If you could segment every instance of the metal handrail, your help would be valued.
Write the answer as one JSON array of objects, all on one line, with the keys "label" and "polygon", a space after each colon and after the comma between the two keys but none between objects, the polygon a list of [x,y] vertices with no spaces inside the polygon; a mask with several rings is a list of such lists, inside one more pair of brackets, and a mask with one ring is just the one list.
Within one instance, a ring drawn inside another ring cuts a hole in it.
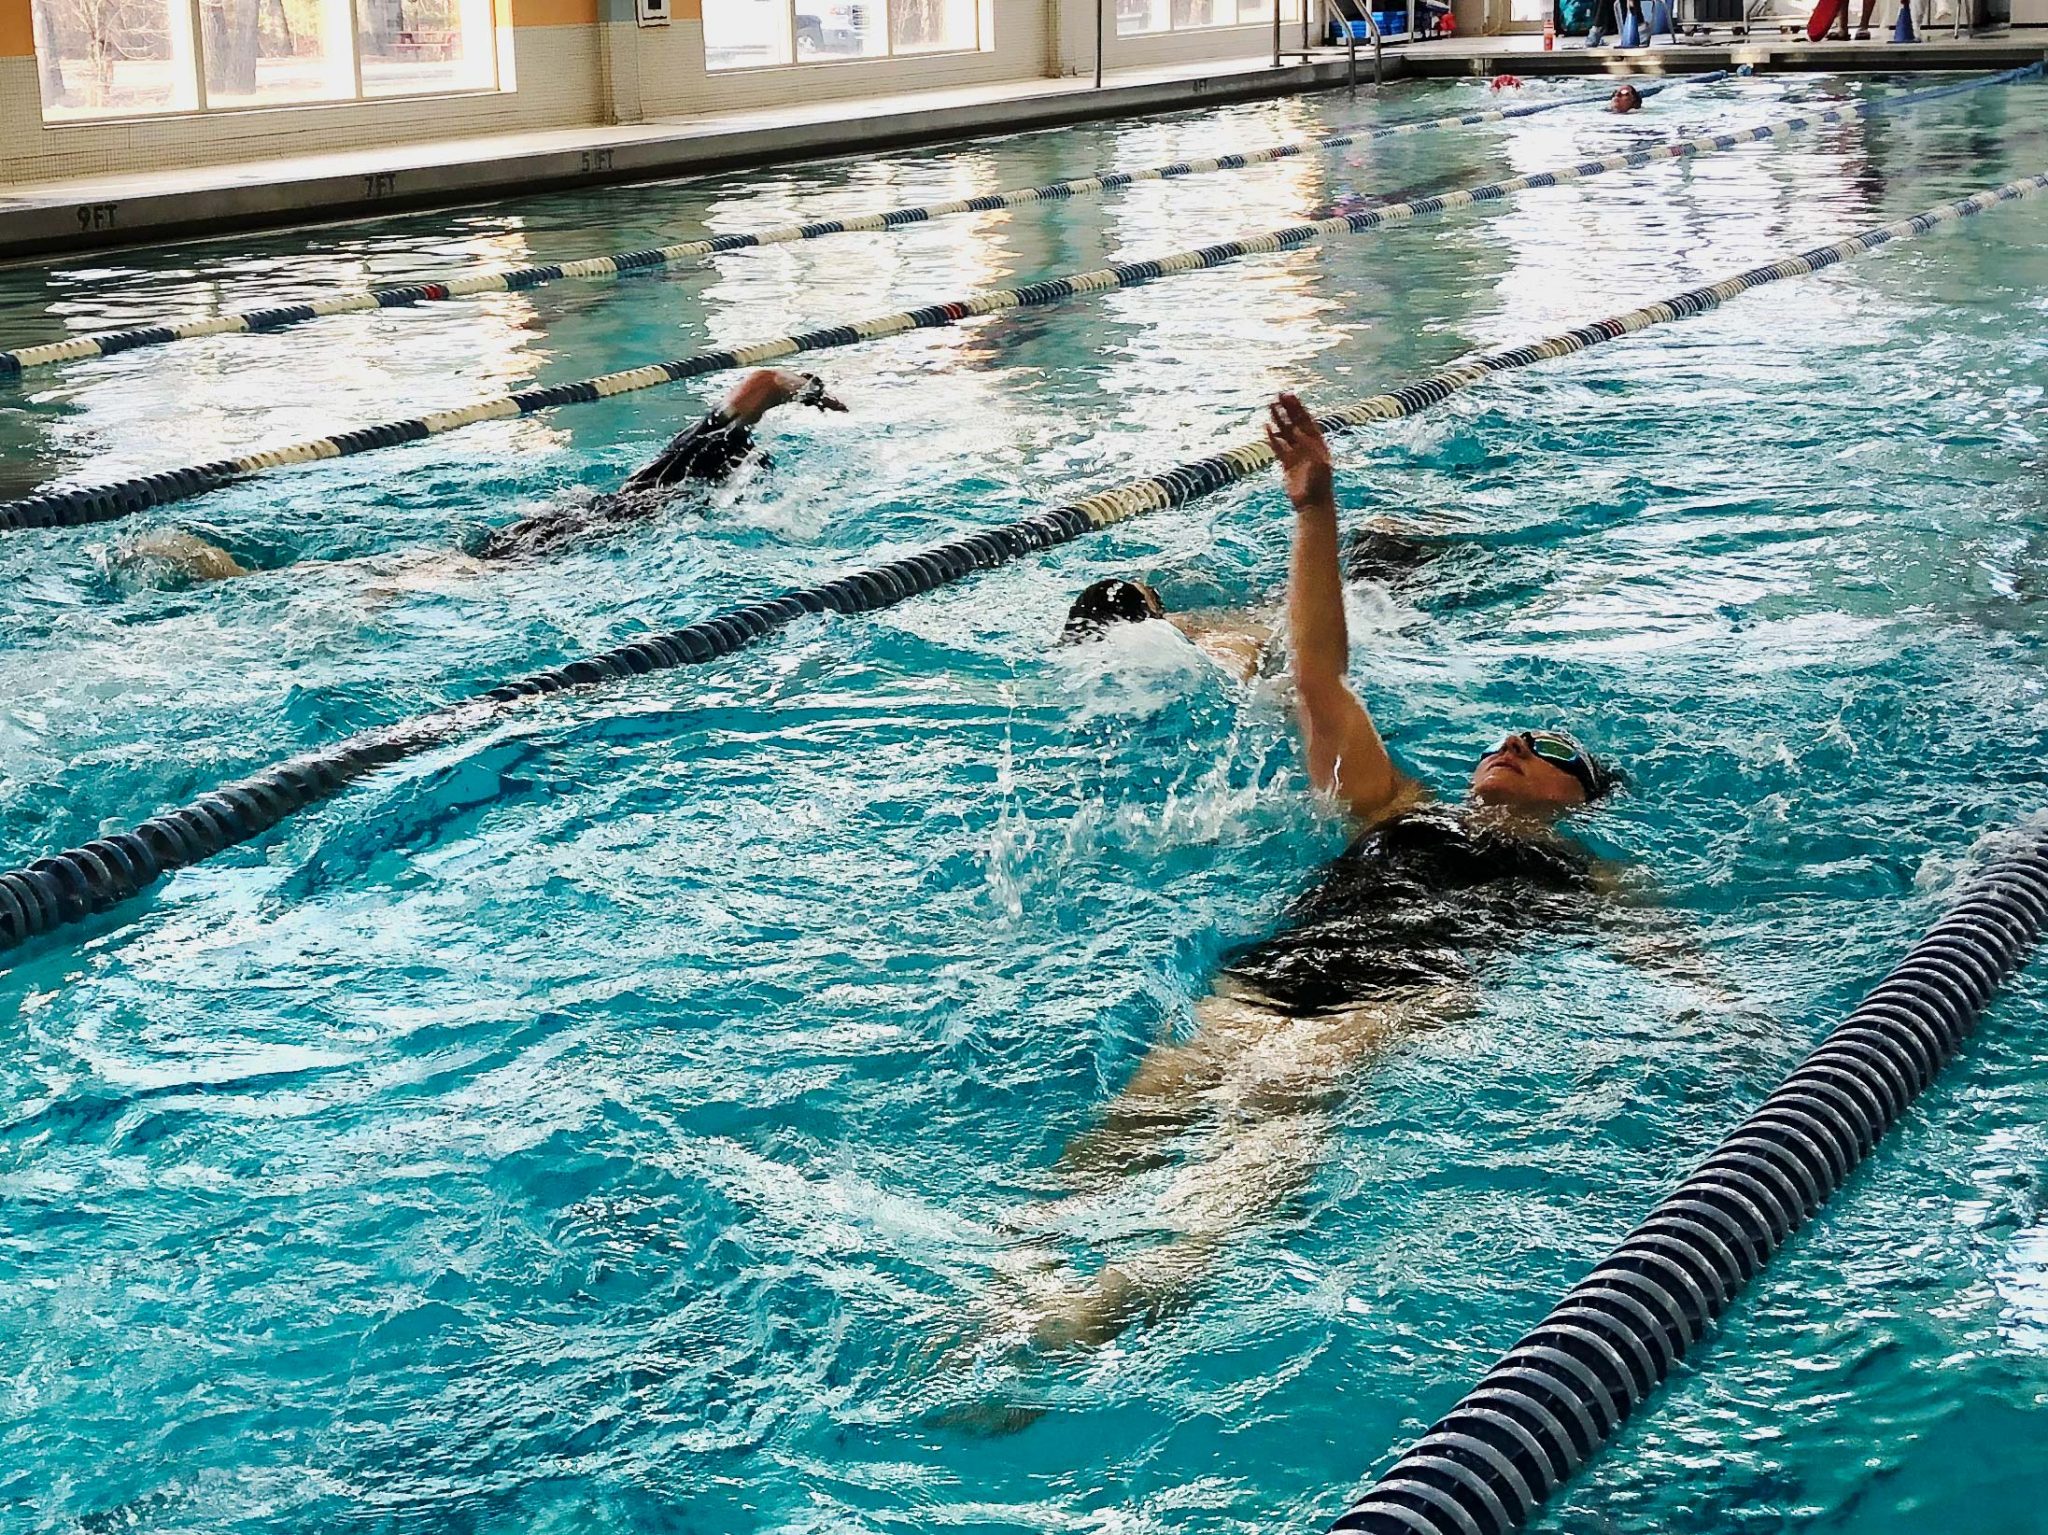
[{"label": "metal handrail", "polygon": [[[1349,92],[1355,96],[1358,84],[1357,59],[1357,40],[1350,21],[1344,16],[1335,0],[1320,0],[1326,23],[1326,36],[1329,26],[1342,30],[1347,56],[1347,84]],[[1359,0],[1359,9],[1373,44],[1373,82],[1376,89],[1383,83],[1383,59],[1384,39],[1368,0]],[[1275,69],[1280,67],[1283,54],[1281,31],[1280,4],[1275,0],[1273,56]],[[1320,50],[1308,46],[1309,12],[1305,5],[1303,12],[1304,47],[1298,51],[1305,59]]]},{"label": "metal handrail", "polygon": [[[1343,17],[1334,0],[1323,0],[1325,13],[1342,26],[1347,49],[1348,86],[1351,93],[1355,95],[1357,87],[1357,63],[1356,38],[1349,21]],[[1383,79],[1383,52],[1384,40],[1369,0],[1362,0],[1358,7],[1366,24],[1373,45],[1374,63],[1373,82],[1376,90],[1381,86]]]},{"label": "metal handrail", "polygon": [[[1325,34],[1327,39],[1330,22],[1334,22],[1341,28],[1347,55],[1347,90],[1350,95],[1355,96],[1357,88],[1357,56],[1355,35],[1348,20],[1342,16],[1333,0],[1323,0],[1323,9],[1326,21]],[[1370,9],[1362,7],[1369,17]]]}]

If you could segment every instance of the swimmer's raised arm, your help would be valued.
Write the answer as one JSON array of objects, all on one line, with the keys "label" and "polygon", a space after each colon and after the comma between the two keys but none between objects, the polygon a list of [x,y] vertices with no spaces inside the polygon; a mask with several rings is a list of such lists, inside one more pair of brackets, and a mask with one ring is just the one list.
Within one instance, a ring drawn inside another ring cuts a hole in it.
[{"label": "swimmer's raised arm", "polygon": [[[722,482],[757,453],[752,430],[768,413],[791,402],[830,412],[845,412],[849,407],[829,392],[821,379],[813,374],[763,368],[748,373],[730,389],[719,407],[672,439],[659,455],[625,481],[620,490],[627,510],[647,511],[644,501],[634,501],[652,491],[670,491],[687,482]],[[502,554],[531,546],[534,528],[518,534],[493,536]],[[564,531],[573,533],[579,524],[555,514],[539,531],[546,540],[557,536],[548,530],[561,523]]]},{"label": "swimmer's raised arm", "polygon": [[1363,822],[1373,823],[1413,798],[1414,786],[1394,766],[1368,712],[1347,681],[1349,650],[1330,457],[1327,442],[1311,411],[1293,394],[1282,394],[1271,408],[1267,434],[1296,513],[1288,604],[1296,703],[1312,784],[1341,802]]}]

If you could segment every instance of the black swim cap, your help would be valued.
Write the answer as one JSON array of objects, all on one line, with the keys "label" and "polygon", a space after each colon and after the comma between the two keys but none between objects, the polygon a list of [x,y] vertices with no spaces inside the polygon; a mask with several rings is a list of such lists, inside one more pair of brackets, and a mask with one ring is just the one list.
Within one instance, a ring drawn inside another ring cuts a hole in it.
[{"label": "black swim cap", "polygon": [[1569,733],[1558,729],[1549,729],[1536,733],[1565,742],[1577,752],[1577,762],[1565,767],[1580,783],[1588,803],[1596,802],[1629,782],[1628,776],[1618,765],[1595,754]]},{"label": "black swim cap", "polygon": [[1136,623],[1165,616],[1165,608],[1156,591],[1143,583],[1117,578],[1108,578],[1089,585],[1079,594],[1070,608],[1062,634],[1062,644],[1100,638],[1110,626],[1120,623]]}]

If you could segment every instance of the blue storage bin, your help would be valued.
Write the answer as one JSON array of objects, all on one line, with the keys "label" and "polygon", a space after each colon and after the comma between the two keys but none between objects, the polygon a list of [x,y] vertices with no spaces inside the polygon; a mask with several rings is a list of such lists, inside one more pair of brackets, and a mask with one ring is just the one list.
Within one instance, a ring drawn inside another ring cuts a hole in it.
[{"label": "blue storage bin", "polygon": [[[1343,44],[1347,27],[1355,40],[1361,43],[1370,43],[1371,33],[1365,20],[1345,22],[1329,20],[1325,30],[1326,41],[1333,46]],[[1382,36],[1389,39],[1407,36],[1407,12],[1404,5],[1400,10],[1376,10],[1372,12]],[[1435,0],[1417,0],[1417,18],[1420,31],[1426,35],[1430,33],[1439,19],[1450,15],[1450,7]]]}]

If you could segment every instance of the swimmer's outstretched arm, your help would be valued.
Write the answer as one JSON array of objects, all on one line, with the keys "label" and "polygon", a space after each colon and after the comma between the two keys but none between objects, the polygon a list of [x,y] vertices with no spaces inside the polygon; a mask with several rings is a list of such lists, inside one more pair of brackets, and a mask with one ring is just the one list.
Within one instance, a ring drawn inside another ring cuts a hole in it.
[{"label": "swimmer's outstretched arm", "polygon": [[771,369],[750,372],[729,391],[722,408],[728,418],[746,426],[755,425],[771,411],[785,404],[799,402],[830,412],[845,412],[849,408],[835,396],[826,391],[816,375]]},{"label": "swimmer's outstretched arm", "polygon": [[1297,709],[1312,783],[1370,825],[1412,799],[1416,787],[1394,767],[1369,713],[1348,684],[1349,647],[1330,456],[1326,439],[1310,410],[1293,394],[1282,394],[1271,408],[1267,434],[1296,514],[1288,604]]},{"label": "swimmer's outstretched arm", "polygon": [[[678,433],[657,457],[637,471],[620,488],[622,496],[633,499],[654,491],[668,491],[688,481],[717,482],[726,480],[755,451],[752,430],[771,411],[793,402],[832,412],[846,412],[845,404],[828,392],[817,375],[762,368],[748,373],[730,389],[721,405],[701,421]],[[502,531],[493,537],[501,553],[514,551],[522,541],[519,533]],[[554,536],[547,526],[517,525],[530,547],[536,533],[544,541]]]}]

